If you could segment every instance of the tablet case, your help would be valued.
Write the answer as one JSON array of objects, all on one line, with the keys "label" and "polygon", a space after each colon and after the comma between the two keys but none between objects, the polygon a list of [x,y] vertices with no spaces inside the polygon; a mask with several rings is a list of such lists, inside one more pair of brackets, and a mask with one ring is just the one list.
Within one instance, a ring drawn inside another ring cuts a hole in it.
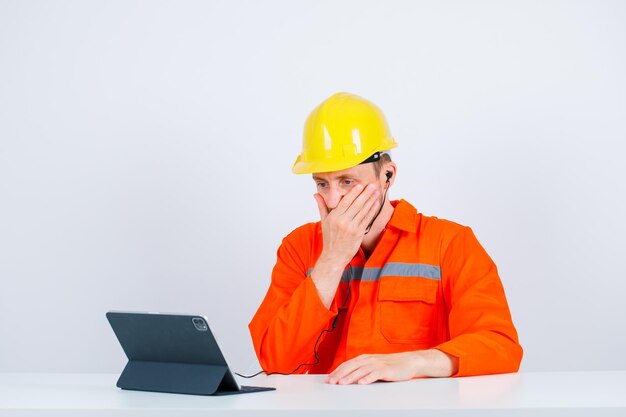
[{"label": "tablet case", "polygon": [[[121,389],[202,395],[225,395],[272,390],[276,388],[242,386],[238,385],[223,356],[205,318],[197,315],[186,315],[155,313],[123,312],[108,312],[106,316],[129,360],[116,385]],[[197,327],[193,321],[200,320],[207,325]]]}]

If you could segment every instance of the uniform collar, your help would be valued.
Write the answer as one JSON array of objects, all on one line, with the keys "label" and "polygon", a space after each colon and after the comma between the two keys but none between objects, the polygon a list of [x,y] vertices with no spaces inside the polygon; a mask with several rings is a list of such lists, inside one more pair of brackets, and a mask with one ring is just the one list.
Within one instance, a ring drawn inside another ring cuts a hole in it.
[{"label": "uniform collar", "polygon": [[390,202],[394,208],[392,216],[387,225],[407,232],[415,232],[417,229],[417,210],[409,203],[403,199],[399,200],[391,200]]}]

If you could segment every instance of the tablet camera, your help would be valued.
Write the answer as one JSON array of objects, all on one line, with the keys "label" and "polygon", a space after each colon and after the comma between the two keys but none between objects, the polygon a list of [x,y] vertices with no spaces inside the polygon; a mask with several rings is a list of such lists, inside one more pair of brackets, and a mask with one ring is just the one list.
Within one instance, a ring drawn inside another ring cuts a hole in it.
[{"label": "tablet camera", "polygon": [[208,330],[208,326],[206,322],[201,318],[197,317],[194,317],[193,319],[192,317],[192,321],[197,331],[206,331]]}]

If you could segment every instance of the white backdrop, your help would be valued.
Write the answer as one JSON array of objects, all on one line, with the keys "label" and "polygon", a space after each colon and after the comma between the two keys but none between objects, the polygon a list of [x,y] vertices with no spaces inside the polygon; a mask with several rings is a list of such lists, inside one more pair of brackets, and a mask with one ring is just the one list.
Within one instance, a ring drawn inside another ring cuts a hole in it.
[{"label": "white backdrop", "polygon": [[626,137],[626,2],[620,1],[299,1],[0,1],[0,371],[119,372],[126,359],[104,317],[108,309],[205,313],[235,371],[258,370],[247,327],[266,290],[281,238],[302,223],[318,220],[312,179],[289,173],[299,149],[304,119],[318,103],[336,91],[350,91],[376,102],[384,111],[400,147],[392,154],[400,169],[390,197],[407,199],[424,213],[470,225],[498,265],[525,352],[523,371],[626,369],[625,274],[626,197],[624,192]]}]

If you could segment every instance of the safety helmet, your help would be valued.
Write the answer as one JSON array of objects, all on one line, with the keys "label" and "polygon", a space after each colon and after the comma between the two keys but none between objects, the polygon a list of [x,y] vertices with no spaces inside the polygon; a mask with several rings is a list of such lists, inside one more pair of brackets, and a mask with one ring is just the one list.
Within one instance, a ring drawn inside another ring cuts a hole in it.
[{"label": "safety helmet", "polygon": [[292,171],[297,174],[338,171],[355,166],[369,159],[373,155],[396,147],[397,143],[391,135],[384,114],[376,105],[356,95],[345,93],[337,93],[326,100],[313,110],[305,122],[302,153],[298,156],[293,166]]}]

